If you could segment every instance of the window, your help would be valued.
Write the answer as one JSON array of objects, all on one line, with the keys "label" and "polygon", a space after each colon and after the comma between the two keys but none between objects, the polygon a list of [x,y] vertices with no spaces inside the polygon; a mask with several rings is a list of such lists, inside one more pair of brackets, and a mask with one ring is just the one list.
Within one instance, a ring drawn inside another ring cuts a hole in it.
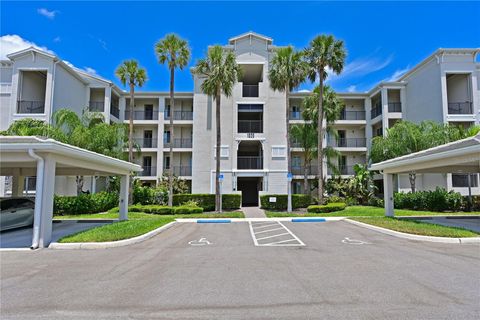
[{"label": "window", "polygon": [[170,167],[170,158],[169,156],[165,156],[164,161],[164,167],[165,169],[169,169]]},{"label": "window", "polygon": [[[468,186],[468,175],[466,174],[452,174],[452,185],[453,187],[462,188],[467,188]],[[478,187],[478,175],[476,174],[471,174],[470,177],[470,186],[473,187]]]},{"label": "window", "polygon": [[286,157],[286,147],[284,146],[272,146],[272,158],[282,158]]},{"label": "window", "polygon": [[[229,156],[229,146],[227,145],[222,145],[221,148],[220,153],[220,157],[223,158],[228,158]],[[216,158],[216,145],[214,148],[214,158]]]},{"label": "window", "polygon": [[164,143],[170,143],[170,132],[169,130],[165,130],[164,133]]}]

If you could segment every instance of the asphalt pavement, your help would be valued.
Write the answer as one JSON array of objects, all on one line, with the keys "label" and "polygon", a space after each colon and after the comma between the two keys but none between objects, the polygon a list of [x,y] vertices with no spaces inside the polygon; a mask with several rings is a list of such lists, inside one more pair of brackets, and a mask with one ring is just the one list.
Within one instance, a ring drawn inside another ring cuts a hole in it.
[{"label": "asphalt pavement", "polygon": [[[259,240],[266,237],[257,224],[252,234],[249,223],[211,224],[181,223],[146,241],[132,246],[97,250],[58,250],[44,249],[31,252],[1,252],[1,290],[0,315],[2,319],[348,319],[473,319],[480,317],[480,246],[409,241],[386,235],[344,222],[313,223],[282,223],[287,231],[278,226],[264,227],[271,228],[268,240]],[[290,234],[280,236],[299,239],[298,245],[281,246],[297,242],[275,239],[275,232]],[[261,246],[255,245],[254,237],[259,241]]]}]

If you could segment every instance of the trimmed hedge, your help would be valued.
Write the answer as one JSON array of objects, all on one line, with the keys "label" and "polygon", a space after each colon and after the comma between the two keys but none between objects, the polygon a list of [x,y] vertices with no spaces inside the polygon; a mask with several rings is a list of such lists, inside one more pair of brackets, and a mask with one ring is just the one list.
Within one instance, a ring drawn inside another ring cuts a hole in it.
[{"label": "trimmed hedge", "polygon": [[88,214],[108,211],[110,209],[118,206],[119,200],[117,193],[110,192],[100,192],[93,194],[82,194],[78,196],[54,196],[54,207],[53,211],[55,215],[59,215],[68,214],[72,215],[83,214]]},{"label": "trimmed hedge", "polygon": [[[278,210],[278,211],[287,209],[288,196],[284,194],[280,195],[276,194],[270,195],[264,195],[260,196],[260,200],[261,208],[268,210]],[[292,194],[292,209],[299,208],[303,208],[307,207],[314,202],[310,195],[298,194]],[[269,197],[276,197],[276,202],[269,202]]]},{"label": "trimmed hedge", "polygon": [[[203,208],[194,206],[182,206],[172,207],[157,205],[133,205],[128,208],[128,212],[139,212],[151,214],[162,215],[185,214],[203,213]],[[110,210],[109,212],[113,212],[115,213],[119,212],[118,207]]]},{"label": "trimmed hedge", "polygon": [[334,202],[323,205],[314,205],[308,206],[307,211],[307,212],[312,213],[326,213],[340,211],[344,210],[346,208],[346,204],[344,203],[332,203]]},{"label": "trimmed hedge", "polygon": [[[194,201],[205,211],[215,211],[215,194],[173,194],[173,206],[181,206],[185,203],[189,201]],[[233,210],[241,208],[241,194],[222,194],[222,208],[226,210]]]},{"label": "trimmed hedge", "polygon": [[401,209],[419,210],[440,212],[447,211],[458,211],[462,209],[463,203],[463,199],[460,193],[445,190],[445,189],[437,187],[435,191],[419,191],[412,193],[394,193],[394,208]]},{"label": "trimmed hedge", "polygon": [[199,207],[185,206],[179,206],[177,207],[173,207],[173,213],[176,214],[190,214],[199,213],[203,213],[203,208]]}]

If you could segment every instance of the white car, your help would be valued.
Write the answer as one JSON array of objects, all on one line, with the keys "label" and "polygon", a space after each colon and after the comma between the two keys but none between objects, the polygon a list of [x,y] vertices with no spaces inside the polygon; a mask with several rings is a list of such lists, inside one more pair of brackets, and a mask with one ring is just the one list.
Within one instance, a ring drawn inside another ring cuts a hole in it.
[{"label": "white car", "polygon": [[35,203],[33,200],[26,198],[5,198],[0,200],[0,231],[27,226],[33,225],[34,217],[34,211]]}]

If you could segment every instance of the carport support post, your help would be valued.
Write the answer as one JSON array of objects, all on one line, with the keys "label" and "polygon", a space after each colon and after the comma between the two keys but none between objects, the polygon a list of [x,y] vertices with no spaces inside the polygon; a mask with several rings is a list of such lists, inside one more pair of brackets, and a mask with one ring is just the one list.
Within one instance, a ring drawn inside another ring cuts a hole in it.
[{"label": "carport support post", "polygon": [[55,184],[56,166],[56,162],[52,155],[46,155],[44,164],[43,185],[42,190],[41,211],[40,228],[39,243],[39,247],[48,247],[51,241],[52,231],[53,208],[54,194]]},{"label": "carport support post", "polygon": [[20,175],[20,170],[16,169],[12,178],[12,196],[16,197],[20,197],[23,195],[24,187],[24,183],[25,177]]},{"label": "carport support post", "polygon": [[393,174],[388,173],[384,173],[383,175],[384,189],[384,199],[385,215],[388,216],[392,217],[394,216],[394,212],[393,191]]},{"label": "carport support post", "polygon": [[119,220],[128,220],[128,210],[129,188],[129,175],[123,175],[120,180],[120,184],[119,205]]}]

